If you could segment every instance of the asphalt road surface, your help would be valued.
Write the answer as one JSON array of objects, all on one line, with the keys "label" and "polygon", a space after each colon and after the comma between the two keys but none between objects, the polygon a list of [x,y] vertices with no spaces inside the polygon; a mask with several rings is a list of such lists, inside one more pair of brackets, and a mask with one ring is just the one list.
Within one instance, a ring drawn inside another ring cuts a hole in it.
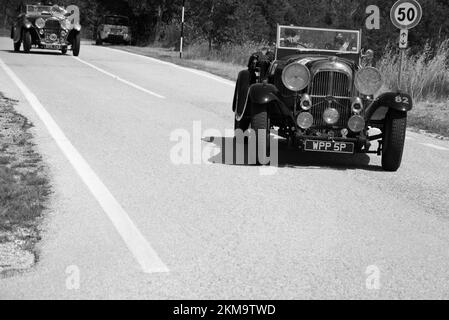
[{"label": "asphalt road surface", "polygon": [[[274,172],[265,172],[258,167],[231,165],[218,161],[223,151],[216,142],[229,136],[225,130],[233,127],[231,108],[234,87],[232,82],[201,72],[103,47],[83,45],[79,59],[50,51],[34,51],[30,54],[13,53],[10,39],[0,37],[0,92],[19,101],[17,109],[35,124],[33,131],[39,149],[49,167],[54,191],[43,226],[43,238],[39,246],[40,259],[35,268],[24,274],[0,280],[0,298],[99,298],[188,299],[413,298],[449,298],[449,142],[409,132],[402,167],[396,174],[380,171],[380,158],[374,155],[343,156],[307,155],[281,149],[279,168]],[[176,165],[177,134],[191,145],[190,163]],[[197,154],[203,151],[207,154],[202,161]]]}]

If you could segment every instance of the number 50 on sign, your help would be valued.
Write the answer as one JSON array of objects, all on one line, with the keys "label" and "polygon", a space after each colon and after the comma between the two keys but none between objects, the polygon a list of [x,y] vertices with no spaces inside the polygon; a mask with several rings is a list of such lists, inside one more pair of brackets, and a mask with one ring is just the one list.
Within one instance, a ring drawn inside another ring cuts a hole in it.
[{"label": "number 50 on sign", "polygon": [[411,29],[417,26],[421,20],[422,16],[422,9],[420,4],[415,0],[399,0],[392,7],[390,15],[392,23],[399,29]]}]

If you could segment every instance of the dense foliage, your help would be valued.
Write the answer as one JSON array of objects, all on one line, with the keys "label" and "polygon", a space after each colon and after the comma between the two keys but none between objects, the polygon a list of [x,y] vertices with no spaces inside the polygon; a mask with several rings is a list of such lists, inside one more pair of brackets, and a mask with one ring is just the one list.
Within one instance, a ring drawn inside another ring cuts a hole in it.
[{"label": "dense foliage", "polygon": [[[347,28],[362,28],[364,32],[364,47],[368,46],[376,50],[381,50],[388,41],[396,41],[398,33],[389,20],[389,11],[395,0],[225,0],[186,0],[186,40],[191,43],[195,41],[207,41],[211,47],[219,47],[226,44],[241,44],[250,41],[274,41],[276,24],[294,24],[308,26]],[[86,31],[85,35],[91,35],[99,15],[106,13],[117,13],[131,16],[133,23],[134,34],[138,35],[137,40],[141,45],[156,41],[171,46],[176,46],[179,37],[182,0],[59,0],[61,5],[76,4],[81,8],[82,23]],[[422,23],[410,33],[411,45],[419,52],[427,42],[438,43],[447,38],[449,34],[449,1],[445,0],[420,0],[424,13]],[[8,28],[17,6],[22,0],[0,0],[0,18],[4,27]],[[380,30],[369,30],[365,29],[366,9],[368,5],[377,5],[381,11],[381,19]]]}]

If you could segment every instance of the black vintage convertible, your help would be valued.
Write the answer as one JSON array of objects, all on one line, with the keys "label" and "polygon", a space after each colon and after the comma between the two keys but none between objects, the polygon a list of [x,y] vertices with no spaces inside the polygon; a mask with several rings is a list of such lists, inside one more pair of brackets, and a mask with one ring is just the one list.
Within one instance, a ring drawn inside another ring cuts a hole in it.
[{"label": "black vintage convertible", "polygon": [[11,29],[11,35],[14,45],[14,51],[18,52],[23,42],[23,51],[28,54],[34,45],[36,48],[45,49],[59,50],[64,54],[71,48],[74,56],[78,56],[80,51],[80,36],[81,26],[77,23],[73,24],[68,18],[69,14],[64,8],[57,5],[44,5],[38,4],[36,5],[20,5],[18,9],[18,15],[16,20]]},{"label": "black vintage convertible", "polygon": [[[345,154],[372,153],[382,156],[382,168],[386,171],[397,171],[401,164],[405,140],[407,120],[407,112],[412,109],[412,99],[408,94],[401,92],[387,92],[376,96],[383,84],[380,72],[371,66],[373,52],[369,50],[365,51],[361,49],[361,31],[311,28],[287,26],[278,26],[276,48],[274,53],[257,53],[251,56],[247,69],[240,72],[237,80],[233,104],[233,111],[235,115],[235,129],[245,131],[250,128],[256,132],[257,146],[265,151],[264,158],[269,156],[270,129],[276,128],[278,135],[286,139],[289,145],[306,152],[320,152]],[[379,143],[377,149],[371,151],[372,143],[376,139]],[[262,152],[258,152],[258,162],[262,164],[261,157]],[[378,129],[375,134],[370,135],[374,130],[369,129]]]}]

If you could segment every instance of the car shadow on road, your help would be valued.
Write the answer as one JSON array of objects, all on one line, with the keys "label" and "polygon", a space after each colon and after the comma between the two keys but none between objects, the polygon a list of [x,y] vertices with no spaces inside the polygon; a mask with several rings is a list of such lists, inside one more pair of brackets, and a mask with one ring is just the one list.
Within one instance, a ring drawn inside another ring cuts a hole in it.
[{"label": "car shadow on road", "polygon": [[[288,147],[285,140],[279,140],[278,155],[278,163],[277,167],[284,168],[307,169],[353,170],[382,171],[382,167],[375,165],[370,165],[370,157],[366,154],[347,155],[343,154],[316,153],[304,152]],[[217,164],[240,166],[255,166],[249,162],[248,153],[248,144],[243,145],[237,143],[235,138],[231,137],[206,137],[202,139],[205,142],[213,144],[220,151],[210,158],[209,162]],[[240,153],[239,161],[237,156]]]}]

